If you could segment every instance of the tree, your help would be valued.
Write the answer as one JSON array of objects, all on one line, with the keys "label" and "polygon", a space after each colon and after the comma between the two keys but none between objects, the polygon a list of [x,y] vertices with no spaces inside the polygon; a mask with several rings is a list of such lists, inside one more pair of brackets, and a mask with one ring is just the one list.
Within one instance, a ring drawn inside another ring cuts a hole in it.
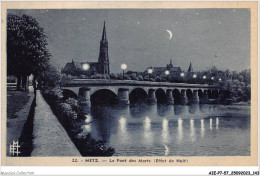
[{"label": "tree", "polygon": [[[52,88],[60,85],[61,81],[61,74],[57,68],[52,64],[48,63],[46,67],[45,71],[44,71],[39,75],[39,79],[38,77],[40,83],[43,84],[48,87],[52,87]],[[42,86],[44,85],[40,85]]]},{"label": "tree", "polygon": [[46,37],[43,31],[43,28],[41,28],[36,20],[30,16],[24,15],[21,17],[12,14],[8,14],[7,19],[7,75],[13,75],[17,77],[17,89],[20,89],[21,83],[21,79],[24,88],[26,86],[27,78],[31,73],[35,76],[39,75],[42,72],[48,67],[48,61],[51,56],[46,47],[47,43]]}]

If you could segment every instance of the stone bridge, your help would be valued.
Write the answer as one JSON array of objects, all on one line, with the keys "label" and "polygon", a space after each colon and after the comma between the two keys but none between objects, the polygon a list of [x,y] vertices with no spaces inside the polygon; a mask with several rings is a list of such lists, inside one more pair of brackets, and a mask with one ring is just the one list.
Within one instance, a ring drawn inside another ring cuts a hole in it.
[{"label": "stone bridge", "polygon": [[[116,99],[119,105],[128,105],[132,101],[139,98],[143,98],[152,104],[158,101],[163,101],[168,104],[173,104],[177,103],[181,104],[194,103],[206,103],[210,99],[214,99],[218,98],[222,90],[218,87],[210,86],[206,84],[194,84],[180,83],[158,82],[141,81],[129,80],[108,80],[86,79],[74,79],[71,81],[63,84],[62,88],[64,93],[64,95],[73,97],[78,99],[80,103],[90,106],[91,102],[95,100],[95,96],[103,91],[103,98],[106,99],[109,95]],[[102,96],[101,99],[102,102]]]}]

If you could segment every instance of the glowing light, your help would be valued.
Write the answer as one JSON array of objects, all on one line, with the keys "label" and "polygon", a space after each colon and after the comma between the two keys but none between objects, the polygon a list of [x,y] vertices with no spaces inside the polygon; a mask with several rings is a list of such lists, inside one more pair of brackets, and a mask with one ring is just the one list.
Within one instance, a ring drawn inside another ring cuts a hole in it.
[{"label": "glowing light", "polygon": [[162,128],[163,126],[163,132],[167,132],[168,130],[168,120],[167,119],[163,119]]},{"label": "glowing light", "polygon": [[121,69],[123,70],[127,69],[127,65],[123,63],[122,65],[121,63]]},{"label": "glowing light", "polygon": [[211,80],[214,80],[214,77],[211,77]]},{"label": "glowing light", "polygon": [[220,83],[222,80],[220,77],[219,79]]},{"label": "glowing light", "polygon": [[169,134],[168,129],[168,120],[167,119],[163,119],[162,126],[162,135],[163,141],[165,144],[168,140],[168,132]]},{"label": "glowing light", "polygon": [[206,76],[204,74],[203,79],[206,79]]},{"label": "glowing light", "polygon": [[169,75],[170,74],[169,70],[166,70],[165,73],[165,75]]},{"label": "glowing light", "polygon": [[183,137],[182,130],[182,121],[183,123],[182,119],[178,119],[178,139],[181,140],[182,140],[182,135]]},{"label": "glowing light", "polygon": [[145,126],[144,126],[146,131],[150,131],[151,125],[151,121],[149,117],[146,117],[145,120]]},{"label": "glowing light", "polygon": [[153,69],[149,68],[148,71],[149,74],[152,74],[153,73]]},{"label": "glowing light", "polygon": [[180,73],[180,76],[183,77],[184,77],[185,74],[184,73]]},{"label": "glowing light", "polygon": [[197,75],[195,74],[194,73],[193,78],[197,78]]},{"label": "glowing light", "polygon": [[218,131],[219,123],[219,118],[216,118],[216,128]]},{"label": "glowing light", "polygon": [[192,139],[192,140],[196,139],[194,137],[195,133],[194,124],[194,120],[192,119],[190,119],[190,136]]},{"label": "glowing light", "polygon": [[90,66],[90,65],[86,63],[82,65],[83,70],[89,70]]},{"label": "glowing light", "polygon": [[165,155],[166,157],[169,153],[169,149],[167,145],[165,143],[164,147],[165,151]]},{"label": "glowing light", "polygon": [[212,130],[212,118],[210,118],[210,130]]},{"label": "glowing light", "polygon": [[201,136],[203,139],[204,135],[204,130],[205,132],[204,123],[204,119],[201,119]]},{"label": "glowing light", "polygon": [[126,132],[126,119],[123,117],[121,117],[119,121],[120,127],[121,132],[124,133]]}]

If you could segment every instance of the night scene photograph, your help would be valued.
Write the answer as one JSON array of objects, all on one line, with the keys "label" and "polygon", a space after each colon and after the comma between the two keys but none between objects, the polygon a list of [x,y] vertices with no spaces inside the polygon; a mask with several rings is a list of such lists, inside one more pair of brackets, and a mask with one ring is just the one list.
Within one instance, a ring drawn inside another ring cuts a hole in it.
[{"label": "night scene photograph", "polygon": [[89,157],[134,156],[139,157],[158,156],[251,156],[251,68],[250,64],[251,52],[251,8],[212,8],[166,9],[162,8],[142,9],[106,9],[7,9],[6,18],[6,54],[7,84],[6,157],[51,157],[70,156]]}]

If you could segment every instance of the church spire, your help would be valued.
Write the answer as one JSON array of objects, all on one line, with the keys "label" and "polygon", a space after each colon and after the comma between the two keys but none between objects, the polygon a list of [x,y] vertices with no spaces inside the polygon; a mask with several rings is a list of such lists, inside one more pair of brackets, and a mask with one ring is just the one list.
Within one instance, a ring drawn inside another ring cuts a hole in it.
[{"label": "church spire", "polygon": [[106,35],[105,22],[104,20],[103,32],[102,37],[102,41],[106,41],[107,40]]},{"label": "church spire", "polygon": [[189,67],[188,72],[193,72],[193,70],[191,62],[190,63]]},{"label": "church spire", "polygon": [[103,32],[102,35],[102,39],[100,41],[100,49],[98,63],[99,65],[97,71],[100,74],[109,74],[110,70],[109,72],[109,65],[108,48],[108,43],[106,35],[105,22],[104,20]]}]

